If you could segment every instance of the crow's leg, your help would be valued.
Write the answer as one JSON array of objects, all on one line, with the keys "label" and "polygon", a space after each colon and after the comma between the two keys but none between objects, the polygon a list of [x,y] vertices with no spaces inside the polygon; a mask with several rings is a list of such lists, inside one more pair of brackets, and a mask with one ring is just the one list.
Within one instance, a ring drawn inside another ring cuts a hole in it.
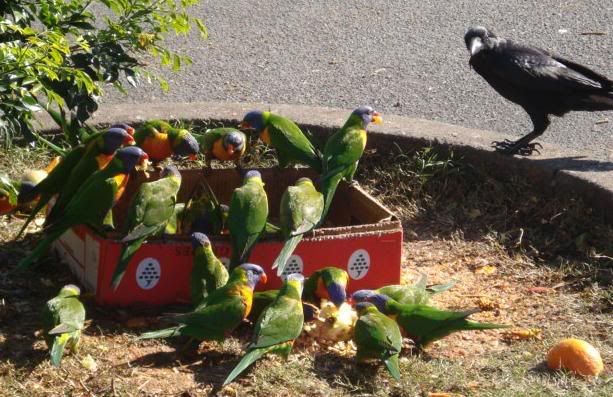
[{"label": "crow's leg", "polygon": [[543,148],[539,143],[531,143],[532,140],[543,134],[543,133],[551,123],[547,114],[529,114],[534,126],[533,131],[516,141],[512,141],[506,140],[493,142],[493,146],[497,152],[509,155],[517,154],[525,156],[533,154],[535,151],[540,154],[536,146]]}]

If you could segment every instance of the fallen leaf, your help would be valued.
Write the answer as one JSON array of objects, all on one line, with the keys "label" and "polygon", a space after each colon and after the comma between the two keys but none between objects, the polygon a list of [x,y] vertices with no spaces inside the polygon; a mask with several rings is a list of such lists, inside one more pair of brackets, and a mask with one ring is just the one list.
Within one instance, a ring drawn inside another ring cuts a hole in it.
[{"label": "fallen leaf", "polygon": [[474,272],[476,273],[474,274],[491,275],[497,272],[497,268],[495,266],[491,265],[488,265],[477,268]]}]

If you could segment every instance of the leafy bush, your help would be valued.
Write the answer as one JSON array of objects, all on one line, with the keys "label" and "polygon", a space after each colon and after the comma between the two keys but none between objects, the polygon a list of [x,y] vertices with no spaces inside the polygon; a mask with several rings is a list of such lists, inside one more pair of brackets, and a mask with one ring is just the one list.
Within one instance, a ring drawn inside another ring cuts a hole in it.
[{"label": "leafy bush", "polygon": [[0,141],[9,146],[15,136],[22,136],[31,142],[37,137],[33,123],[33,112],[47,110],[62,127],[69,143],[73,145],[78,143],[88,131],[84,123],[97,108],[97,98],[101,95],[103,84],[112,84],[125,93],[124,81],[136,86],[138,79],[157,80],[163,89],[168,89],[167,82],[146,69],[146,65],[139,62],[139,55],[148,54],[160,60],[162,64],[177,70],[191,61],[188,57],[177,54],[164,46],[164,39],[169,33],[186,34],[195,26],[203,38],[208,33],[202,21],[189,15],[188,9],[200,0],[0,0]]}]

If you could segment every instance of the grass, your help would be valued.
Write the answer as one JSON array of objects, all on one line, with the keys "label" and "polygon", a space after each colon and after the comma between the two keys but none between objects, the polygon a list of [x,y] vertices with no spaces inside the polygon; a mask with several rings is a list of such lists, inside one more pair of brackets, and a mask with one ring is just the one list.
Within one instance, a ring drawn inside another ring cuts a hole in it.
[{"label": "grass", "polygon": [[[403,281],[412,282],[419,273],[426,273],[433,284],[455,278],[460,282],[448,292],[435,296],[434,304],[448,308],[482,307],[484,311],[474,316],[478,320],[511,323],[518,328],[540,330],[540,338],[514,340],[500,330],[457,334],[436,343],[420,355],[406,348],[401,359],[402,381],[394,382],[380,365],[355,365],[352,355],[332,347],[314,346],[306,336],[299,341],[288,363],[275,358],[264,359],[237,382],[220,389],[222,381],[239,359],[242,345],[247,342],[251,330],[245,326],[223,344],[202,343],[197,351],[179,352],[183,341],[134,341],[136,334],[157,327],[155,314],[148,311],[129,311],[96,307],[90,298],[85,297],[89,319],[78,355],[65,357],[61,370],[50,367],[46,348],[39,330],[39,308],[64,284],[77,281],[53,258],[34,272],[18,276],[7,273],[39,236],[31,233],[23,242],[10,241],[22,220],[0,218],[0,373],[2,396],[74,395],[119,396],[127,395],[320,396],[426,396],[435,392],[466,396],[613,396],[613,336],[611,272],[613,226],[602,222],[579,198],[545,197],[519,177],[500,182],[485,170],[476,169],[456,156],[430,149],[408,154],[396,148],[391,162],[389,153],[367,152],[356,179],[402,218],[406,234],[403,263]],[[573,336],[588,340],[601,351],[607,370],[599,379],[585,380],[565,373],[548,371],[543,364],[544,354],[557,340]],[[14,149],[1,156],[0,169],[17,176],[24,168],[44,166],[49,159],[43,150]],[[274,164],[271,153],[258,145],[248,164]],[[80,361],[91,355],[98,369],[86,368]]]}]

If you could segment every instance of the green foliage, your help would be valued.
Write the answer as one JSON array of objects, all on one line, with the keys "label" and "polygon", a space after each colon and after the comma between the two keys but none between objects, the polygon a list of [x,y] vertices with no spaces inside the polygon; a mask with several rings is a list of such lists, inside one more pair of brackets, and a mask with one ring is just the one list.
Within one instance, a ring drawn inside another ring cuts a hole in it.
[{"label": "green foliage", "polygon": [[168,83],[148,70],[138,57],[147,54],[176,71],[191,62],[190,58],[173,52],[164,46],[164,39],[168,34],[187,35],[194,25],[204,39],[208,34],[202,20],[189,15],[188,9],[200,0],[0,0],[0,140],[6,145],[11,143],[13,137],[21,135],[32,142],[36,137],[32,113],[43,110],[51,111],[53,119],[62,127],[67,141],[73,145],[78,143],[89,133],[84,123],[97,108],[97,98],[101,95],[103,84],[112,84],[124,93],[126,89],[122,81],[135,86],[141,78],[158,81],[163,89],[168,89]]}]

